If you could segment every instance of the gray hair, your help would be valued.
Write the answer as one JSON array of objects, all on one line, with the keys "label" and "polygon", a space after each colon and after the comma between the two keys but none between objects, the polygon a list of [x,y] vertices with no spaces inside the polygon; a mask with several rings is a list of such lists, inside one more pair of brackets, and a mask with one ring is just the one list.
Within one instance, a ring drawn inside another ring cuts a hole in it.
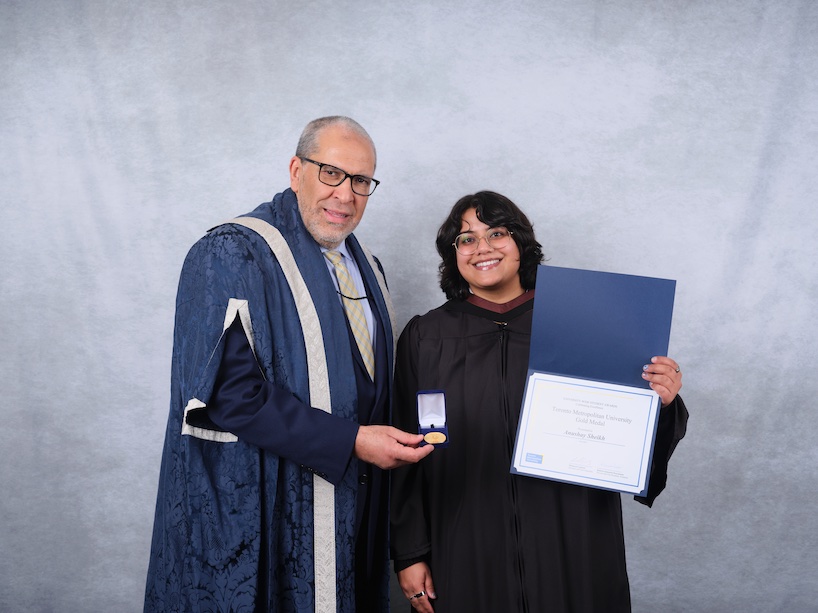
[{"label": "gray hair", "polygon": [[298,157],[310,157],[318,150],[318,139],[323,130],[330,127],[338,125],[369,141],[376,158],[376,151],[374,143],[372,139],[363,127],[357,121],[345,116],[329,116],[316,119],[308,123],[300,136],[295,154]]}]

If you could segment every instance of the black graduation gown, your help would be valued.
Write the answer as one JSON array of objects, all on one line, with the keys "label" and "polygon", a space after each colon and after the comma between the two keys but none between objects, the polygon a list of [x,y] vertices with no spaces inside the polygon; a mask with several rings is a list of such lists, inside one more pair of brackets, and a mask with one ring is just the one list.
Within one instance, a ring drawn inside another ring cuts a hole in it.
[{"label": "black graduation gown", "polygon": [[[502,315],[463,301],[452,301],[409,322],[398,343],[394,413],[396,427],[417,432],[416,391],[437,389],[445,391],[450,444],[419,463],[393,471],[392,500],[392,556],[397,562],[422,558],[429,562],[438,599],[432,601],[436,612],[614,612],[631,610],[619,493],[510,474],[510,466],[527,371],[533,300],[529,300]],[[649,505],[665,485],[667,460],[686,429],[687,411],[680,399],[662,409],[648,498],[636,499]]]}]

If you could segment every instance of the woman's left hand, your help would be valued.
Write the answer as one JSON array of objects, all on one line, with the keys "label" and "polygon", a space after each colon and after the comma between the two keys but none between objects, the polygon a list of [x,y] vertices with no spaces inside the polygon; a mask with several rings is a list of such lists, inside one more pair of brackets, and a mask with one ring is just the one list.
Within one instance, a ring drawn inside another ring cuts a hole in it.
[{"label": "woman's left hand", "polygon": [[642,377],[646,380],[650,382],[650,386],[660,397],[662,401],[662,406],[668,406],[675,398],[682,386],[682,375],[681,370],[677,362],[668,357],[662,356],[651,357],[651,362],[643,367]]}]

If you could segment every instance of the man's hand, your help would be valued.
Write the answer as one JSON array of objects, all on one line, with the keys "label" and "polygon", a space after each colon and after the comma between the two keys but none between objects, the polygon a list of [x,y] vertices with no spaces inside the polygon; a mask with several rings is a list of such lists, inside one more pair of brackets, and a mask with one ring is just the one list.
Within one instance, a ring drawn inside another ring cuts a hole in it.
[{"label": "man's hand", "polygon": [[360,426],[354,445],[354,455],[359,459],[383,469],[391,469],[408,464],[415,463],[429,455],[434,449],[433,445],[418,447],[424,438],[419,434],[411,434],[390,426],[376,425]]}]

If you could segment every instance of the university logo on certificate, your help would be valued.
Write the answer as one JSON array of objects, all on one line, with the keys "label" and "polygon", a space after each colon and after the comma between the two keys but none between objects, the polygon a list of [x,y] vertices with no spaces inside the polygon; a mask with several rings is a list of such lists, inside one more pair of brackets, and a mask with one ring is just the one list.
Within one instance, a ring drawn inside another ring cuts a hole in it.
[{"label": "university logo on certificate", "polygon": [[643,366],[655,355],[667,355],[676,281],[540,265],[538,269],[527,382],[512,461],[511,473],[640,495],[646,494],[661,400],[641,376]]}]

